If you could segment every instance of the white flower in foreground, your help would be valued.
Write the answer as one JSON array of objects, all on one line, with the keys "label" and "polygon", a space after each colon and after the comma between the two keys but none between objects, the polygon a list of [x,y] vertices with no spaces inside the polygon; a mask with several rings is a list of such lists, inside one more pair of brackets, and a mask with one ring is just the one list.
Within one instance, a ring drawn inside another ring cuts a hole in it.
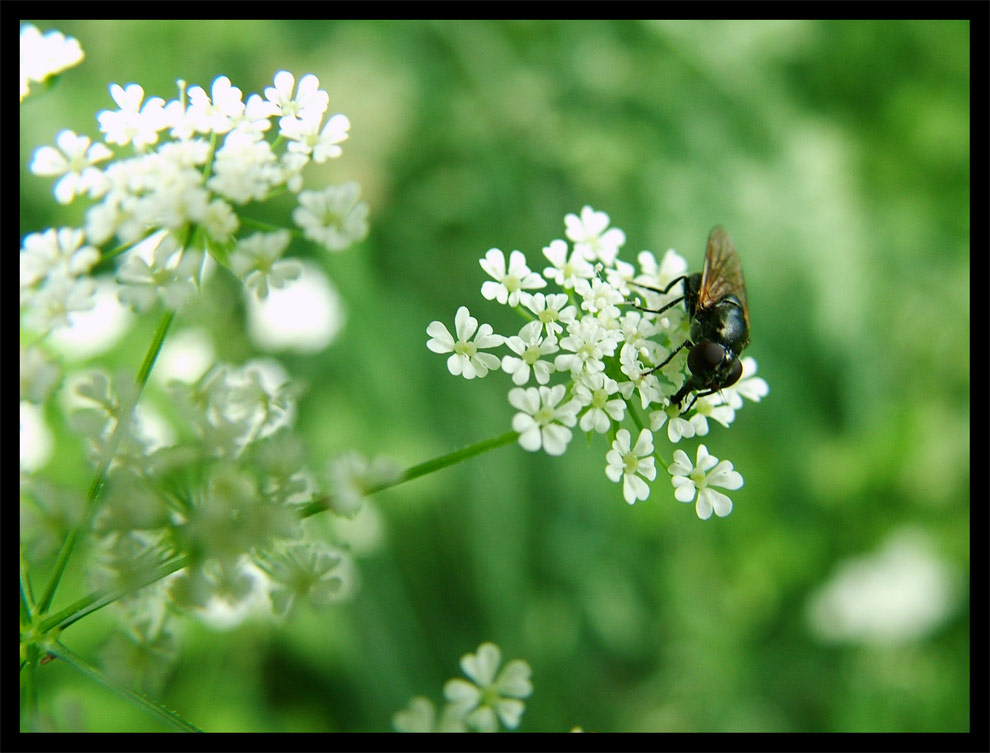
[{"label": "white flower in foreground", "polygon": [[468,379],[484,377],[490,370],[498,369],[501,362],[499,357],[492,354],[479,352],[479,350],[497,347],[503,343],[504,339],[501,335],[493,334],[492,326],[486,323],[479,326],[477,319],[471,316],[467,307],[460,306],[455,316],[455,326],[456,338],[452,336],[444,324],[438,321],[431,322],[426,331],[432,337],[426,344],[430,350],[437,353],[453,353],[447,361],[448,370],[455,376],[461,375]]},{"label": "white flower in foreground", "polygon": [[34,285],[47,277],[59,277],[70,279],[86,274],[100,259],[100,252],[91,245],[83,245],[86,236],[83,231],[75,228],[51,228],[42,233],[32,233],[25,237],[20,255],[20,284],[22,288]]},{"label": "white flower in foreground", "polygon": [[505,338],[505,345],[519,357],[507,355],[502,358],[502,369],[513,376],[513,381],[517,386],[528,383],[531,371],[535,374],[536,381],[540,384],[548,384],[551,373],[556,369],[552,362],[541,360],[542,356],[551,354],[559,350],[555,337],[541,338],[542,324],[539,320],[525,324],[518,335]]},{"label": "white flower in foreground", "polygon": [[106,142],[121,145],[133,144],[139,151],[158,141],[158,132],[169,126],[164,108],[165,101],[160,97],[153,97],[144,102],[144,90],[139,84],[133,83],[124,88],[114,83],[110,87],[111,96],[120,109],[115,111],[104,110],[98,113],[97,117]]},{"label": "white flower in foreground", "polygon": [[631,435],[627,429],[619,429],[611,448],[606,455],[607,465],[605,471],[608,478],[614,482],[623,481],[623,495],[628,504],[634,504],[637,500],[649,498],[650,489],[644,478],[652,482],[656,477],[653,440],[651,432],[643,428],[634,446],[630,447]]},{"label": "white flower in foreground", "polygon": [[185,114],[188,119],[199,124],[198,130],[203,133],[211,132],[221,134],[229,132],[243,115],[245,110],[241,90],[233,85],[227,76],[217,76],[211,84],[211,98],[201,86],[193,86],[186,92],[189,105]]},{"label": "white flower in foreground", "polygon": [[292,96],[296,78],[290,72],[282,70],[276,73],[273,82],[275,86],[265,88],[264,96],[275,108],[276,114],[284,118],[292,119],[325,113],[329,103],[329,93],[319,88],[319,78],[313,74],[306,74],[299,81],[295,96]]},{"label": "white flower in foreground", "polygon": [[712,488],[716,486],[730,490],[739,489],[743,484],[743,477],[733,469],[732,462],[719,460],[708,453],[706,446],[702,444],[697,448],[697,464],[693,466],[684,450],[675,450],[669,471],[677,500],[687,503],[692,501],[697,491],[696,513],[703,520],[710,518],[713,511],[720,517],[727,516],[732,510],[732,502],[730,498]]},{"label": "white flower in foreground", "polygon": [[43,35],[37,26],[26,24],[20,28],[20,98],[21,102],[29,92],[29,82],[42,82],[48,77],[77,64],[83,59],[84,53],[77,39],[68,37],[56,30],[49,31]]},{"label": "white flower in foreground", "polygon": [[31,173],[43,176],[62,176],[54,186],[54,194],[57,201],[62,204],[68,204],[77,196],[86,192],[99,183],[103,173],[94,164],[114,157],[112,151],[102,143],[93,143],[88,137],[79,135],[70,130],[63,130],[56,137],[57,148],[45,145],[36,150],[30,166]]},{"label": "white flower in foreground", "polygon": [[519,444],[526,450],[535,452],[542,448],[550,455],[562,455],[572,437],[572,431],[568,428],[576,423],[577,402],[571,401],[558,407],[566,392],[565,386],[561,384],[551,387],[513,388],[509,393],[508,398],[511,405],[521,411],[512,418],[512,429],[520,433]]},{"label": "white flower in foreground", "polygon": [[497,732],[499,719],[508,729],[517,727],[525,707],[522,700],[532,694],[531,669],[527,662],[517,659],[510,662],[496,675],[501,659],[500,649],[492,643],[483,643],[474,654],[468,654],[461,658],[461,667],[471,682],[459,678],[448,681],[444,688],[445,697],[457,709],[465,714],[465,721],[472,727],[480,731]]},{"label": "white flower in foreground", "polygon": [[518,305],[526,289],[538,289],[546,286],[546,280],[528,268],[524,254],[517,250],[511,252],[507,269],[503,251],[493,247],[480,262],[482,269],[494,279],[482,283],[481,293],[486,300],[496,299],[500,304]]}]

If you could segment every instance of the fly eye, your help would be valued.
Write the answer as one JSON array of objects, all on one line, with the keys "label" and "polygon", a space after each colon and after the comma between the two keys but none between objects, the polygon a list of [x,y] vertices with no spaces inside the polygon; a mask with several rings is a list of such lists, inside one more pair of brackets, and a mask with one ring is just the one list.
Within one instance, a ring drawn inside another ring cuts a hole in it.
[{"label": "fly eye", "polygon": [[733,385],[740,379],[743,369],[742,365],[739,359],[735,357],[731,365],[728,377],[722,382],[721,387],[727,387]]},{"label": "fly eye", "polygon": [[705,340],[692,347],[688,357],[688,365],[691,372],[698,376],[713,372],[724,360],[726,353],[725,349],[720,345],[711,341]]}]

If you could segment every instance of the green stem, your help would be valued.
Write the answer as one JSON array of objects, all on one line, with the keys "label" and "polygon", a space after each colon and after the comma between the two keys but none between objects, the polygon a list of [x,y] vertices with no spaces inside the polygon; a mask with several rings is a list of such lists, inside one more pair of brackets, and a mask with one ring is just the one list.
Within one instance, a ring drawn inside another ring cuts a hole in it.
[{"label": "green stem", "polygon": [[88,528],[96,507],[96,501],[104,484],[107,472],[123,435],[123,430],[142,393],[174,317],[174,312],[168,309],[161,319],[137,376],[137,385],[132,404],[121,407],[116,426],[108,444],[102,461],[89,487],[86,503],[86,513],[78,524],[70,531],[60,551],[51,577],[44,593],[38,605],[38,613],[43,614],[49,609],[58,585],[81,533]]},{"label": "green stem", "polygon": [[[369,488],[365,493],[366,496],[387,489],[458,463],[485,452],[510,444],[518,438],[519,432],[512,431],[487,439],[461,449],[408,468],[395,479]],[[301,516],[305,518],[329,509],[329,499],[326,495],[315,499],[302,510]]]},{"label": "green stem", "polygon": [[153,715],[182,731],[191,732],[203,732],[201,730],[185,720],[175,712],[166,708],[144,695],[114,681],[59,642],[55,642],[49,648],[50,652],[63,659],[69,665],[96,682],[148,711]]},{"label": "green stem", "polygon": [[189,556],[179,556],[165,563],[125,588],[112,591],[97,591],[90,593],[56,613],[45,618],[38,623],[38,632],[46,634],[50,632],[63,630],[75,622],[96,611],[139,589],[156,582],[189,565],[190,560]]},{"label": "green stem", "polygon": [[515,431],[510,431],[501,435],[482,441],[440,457],[425,462],[407,469],[398,480],[371,488],[367,494],[374,493],[442,469],[488,451],[510,444],[518,438],[519,433]]}]

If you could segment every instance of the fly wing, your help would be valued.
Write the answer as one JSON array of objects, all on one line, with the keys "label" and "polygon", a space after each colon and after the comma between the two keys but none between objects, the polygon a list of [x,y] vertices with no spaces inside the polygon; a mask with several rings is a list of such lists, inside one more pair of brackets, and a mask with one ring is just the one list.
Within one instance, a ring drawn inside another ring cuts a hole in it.
[{"label": "fly wing", "polygon": [[711,232],[707,243],[704,266],[698,296],[698,308],[703,310],[709,308],[728,295],[734,295],[741,303],[747,326],[749,326],[748,305],[745,282],[740,262],[733,242],[727,231],[722,226],[716,226]]}]

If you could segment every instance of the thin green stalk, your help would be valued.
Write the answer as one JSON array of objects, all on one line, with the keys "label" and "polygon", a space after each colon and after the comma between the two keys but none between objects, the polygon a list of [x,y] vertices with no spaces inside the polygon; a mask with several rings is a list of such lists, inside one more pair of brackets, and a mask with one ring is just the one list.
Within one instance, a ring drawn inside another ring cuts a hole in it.
[{"label": "thin green stalk", "polygon": [[38,631],[44,633],[63,630],[75,622],[131,593],[160,580],[189,565],[190,560],[189,556],[180,556],[165,563],[125,588],[112,591],[96,591],[90,593],[56,613],[50,615],[38,623]]},{"label": "thin green stalk", "polygon": [[162,706],[141,693],[126,687],[114,681],[59,642],[54,642],[48,650],[84,675],[101,685],[138,705],[160,719],[182,731],[189,732],[201,732],[203,731],[182,718],[175,712]]},{"label": "thin green stalk", "polygon": [[[453,465],[485,452],[510,444],[518,438],[518,432],[510,431],[498,436],[487,439],[447,454],[408,468],[393,480],[366,489],[365,495],[370,495]],[[322,496],[315,499],[302,510],[301,514],[303,518],[326,511],[329,507],[329,496]]]},{"label": "thin green stalk", "polygon": [[425,462],[407,469],[397,480],[374,487],[368,490],[368,495],[442,469],[493,449],[510,444],[518,438],[519,433],[515,431],[510,431],[503,434],[474,444],[448,454]]},{"label": "thin green stalk", "polygon": [[79,524],[70,531],[59,553],[54,570],[44,593],[38,605],[38,612],[44,614],[49,609],[56,590],[80,535],[83,531],[88,530],[90,522],[95,511],[97,499],[106,479],[106,475],[123,435],[123,429],[139,399],[149,377],[174,317],[174,312],[168,309],[161,319],[137,375],[137,387],[132,404],[122,408],[117,425],[108,443],[104,457],[88,489],[86,504],[86,512]]}]

